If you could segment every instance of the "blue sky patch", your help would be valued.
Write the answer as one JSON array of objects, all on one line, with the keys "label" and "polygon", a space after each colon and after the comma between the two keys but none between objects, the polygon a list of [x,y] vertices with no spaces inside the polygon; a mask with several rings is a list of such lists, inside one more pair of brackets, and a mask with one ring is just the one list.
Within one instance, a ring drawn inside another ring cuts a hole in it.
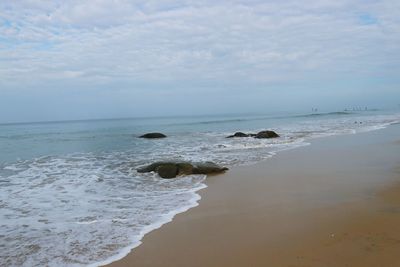
[{"label": "blue sky patch", "polygon": [[360,23],[364,25],[369,25],[376,24],[378,23],[378,19],[375,17],[369,14],[362,14],[358,17],[360,22]]}]

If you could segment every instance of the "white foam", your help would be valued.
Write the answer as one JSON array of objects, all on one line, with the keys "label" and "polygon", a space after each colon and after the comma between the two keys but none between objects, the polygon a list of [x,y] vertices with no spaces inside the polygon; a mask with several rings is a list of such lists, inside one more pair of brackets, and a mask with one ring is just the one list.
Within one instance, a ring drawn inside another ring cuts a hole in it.
[{"label": "white foam", "polygon": [[139,234],[138,238],[132,240],[132,244],[119,251],[119,253],[105,260],[93,263],[87,266],[94,266],[92,267],[106,265],[121,259],[127,255],[133,249],[137,247],[142,243],[141,241],[144,236],[148,233],[159,228],[163,225],[167,223],[172,221],[177,214],[185,212],[191,208],[198,206],[198,202],[202,197],[198,194],[196,192],[207,187],[204,183],[202,186],[192,192],[194,196],[190,200],[187,206],[180,207],[167,213],[167,214],[163,215],[162,219],[159,220],[150,225],[143,227]]},{"label": "white foam", "polygon": [[[15,163],[15,169],[25,169],[7,177],[14,185],[0,188],[0,200],[6,207],[0,210],[0,235],[6,234],[11,241],[2,251],[3,257],[0,265],[15,266],[82,266],[101,261],[106,262],[119,256],[125,255],[129,248],[139,245],[144,234],[171,220],[174,215],[197,205],[200,196],[196,192],[206,186],[202,183],[204,176],[192,176],[171,180],[165,180],[153,175],[138,177],[135,172],[126,171],[124,163],[114,169],[113,164],[120,163],[112,153],[99,161],[98,157],[88,155],[76,157],[71,155],[64,158],[42,158],[28,162]],[[14,250],[15,246],[21,247],[18,251]],[[97,181],[99,177],[103,178],[101,182]]]}]

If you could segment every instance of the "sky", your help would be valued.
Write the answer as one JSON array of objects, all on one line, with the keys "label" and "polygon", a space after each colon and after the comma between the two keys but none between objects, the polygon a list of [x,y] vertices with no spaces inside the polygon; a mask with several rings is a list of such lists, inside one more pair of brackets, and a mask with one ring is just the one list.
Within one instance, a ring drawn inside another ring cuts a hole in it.
[{"label": "sky", "polygon": [[49,0],[0,0],[0,122],[13,122],[128,117],[237,113],[307,110],[317,106],[321,110],[340,110],[347,107],[366,106],[381,108],[400,108],[400,0],[296,0],[201,1],[71,0],[67,1]]}]

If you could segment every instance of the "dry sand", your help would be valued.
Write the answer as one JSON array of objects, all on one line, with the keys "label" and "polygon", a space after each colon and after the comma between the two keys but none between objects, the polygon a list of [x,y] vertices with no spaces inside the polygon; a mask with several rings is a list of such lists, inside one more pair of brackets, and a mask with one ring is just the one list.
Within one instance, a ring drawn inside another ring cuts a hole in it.
[{"label": "dry sand", "polygon": [[143,238],[143,244],[136,248],[126,257],[109,266],[186,266],[332,266],[400,266],[400,125],[393,125],[386,129],[362,134],[323,138],[314,140],[310,146],[282,152],[274,157],[256,165],[232,168],[227,174],[207,178],[207,188],[199,192],[202,197],[199,206],[176,216],[173,221],[150,233]]}]

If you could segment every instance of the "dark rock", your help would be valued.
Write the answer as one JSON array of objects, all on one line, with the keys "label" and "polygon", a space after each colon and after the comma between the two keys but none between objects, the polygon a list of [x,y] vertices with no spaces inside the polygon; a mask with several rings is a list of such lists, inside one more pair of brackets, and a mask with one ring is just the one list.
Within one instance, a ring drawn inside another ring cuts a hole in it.
[{"label": "dark rock", "polygon": [[139,137],[140,138],[155,139],[159,138],[163,138],[167,137],[167,136],[161,133],[157,133],[155,132],[153,133],[147,133]]},{"label": "dark rock", "polygon": [[258,133],[257,133],[255,137],[256,138],[262,139],[265,138],[276,138],[280,136],[275,132],[273,131],[262,131]]},{"label": "dark rock", "polygon": [[231,135],[226,138],[242,137],[248,137],[251,135],[241,132],[237,132],[233,135]]},{"label": "dark rock", "polygon": [[177,165],[172,163],[168,163],[170,164],[165,164],[161,165],[156,168],[156,171],[160,177],[169,179],[170,178],[175,178],[178,174],[178,170],[179,170]]},{"label": "dark rock", "polygon": [[202,163],[195,163],[193,169],[193,174],[215,174],[224,172],[229,169],[225,167],[222,167],[212,162],[206,162]]},{"label": "dark rock", "polygon": [[167,164],[169,163],[167,162],[158,162],[142,167],[138,168],[137,171],[137,172],[141,173],[145,173],[149,172],[156,171],[156,167],[157,169],[160,165]]},{"label": "dark rock", "polygon": [[185,162],[181,162],[176,164],[178,168],[178,175],[188,175],[193,174],[193,165],[191,163]]},{"label": "dark rock", "polygon": [[152,172],[157,172],[161,178],[173,178],[179,175],[204,174],[215,174],[225,172],[229,168],[222,167],[212,162],[198,163],[193,163],[181,161],[173,161],[169,162],[157,162],[137,169],[137,172],[141,173]]}]

